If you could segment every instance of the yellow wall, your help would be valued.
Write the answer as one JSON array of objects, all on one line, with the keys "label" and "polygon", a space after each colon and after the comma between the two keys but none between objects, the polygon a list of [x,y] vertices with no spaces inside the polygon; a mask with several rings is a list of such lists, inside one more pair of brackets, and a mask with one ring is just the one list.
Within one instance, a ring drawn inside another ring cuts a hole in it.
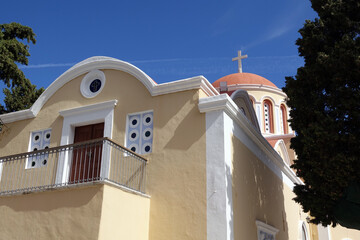
[{"label": "yellow wall", "polygon": [[331,240],[341,240],[347,238],[347,239],[356,240],[360,239],[360,232],[359,230],[349,229],[338,225],[334,228],[331,228],[330,232],[331,236]]},{"label": "yellow wall", "polygon": [[281,240],[298,239],[299,235],[299,225],[301,221],[305,221],[306,215],[301,211],[301,207],[292,200],[294,196],[291,189],[285,184],[265,165],[242,143],[233,135],[233,190],[234,222],[234,233],[235,239],[257,239],[257,229],[255,223],[256,220],[261,221],[278,229],[279,231],[276,236],[276,240]]},{"label": "yellow wall", "polygon": [[149,222],[150,200],[149,198],[130,193],[125,192],[115,187],[104,185],[103,200],[99,236],[99,240],[123,239],[130,240],[147,240],[149,232]]},{"label": "yellow wall", "polygon": [[149,161],[147,168],[147,192],[151,198],[149,239],[185,239],[191,235],[196,239],[206,239],[206,161],[205,114],[200,114],[197,106],[200,95],[204,98],[202,90],[191,90],[152,97],[143,84],[130,74],[115,70],[103,70],[106,76],[106,83],[101,93],[95,97],[90,99],[84,98],[80,92],[80,85],[84,74],[67,83],[49,99],[35,118],[7,124],[10,130],[0,137],[0,156],[4,156],[27,151],[31,131],[43,129],[52,128],[51,142],[50,147],[59,146],[61,137],[63,118],[59,115],[59,111],[88,105],[100,102],[117,99],[118,103],[114,111],[113,140],[121,145],[125,144],[126,119],[128,114],[149,110],[153,110],[154,116],[154,128],[153,153],[144,155]]},{"label": "yellow wall", "polygon": [[18,195],[0,198],[0,224],[1,228],[0,235],[0,239],[12,239],[16,240],[31,239],[43,240],[54,239],[64,240],[75,239],[98,239],[103,196],[103,187],[99,185],[80,188],[73,188],[35,193],[23,195]]}]

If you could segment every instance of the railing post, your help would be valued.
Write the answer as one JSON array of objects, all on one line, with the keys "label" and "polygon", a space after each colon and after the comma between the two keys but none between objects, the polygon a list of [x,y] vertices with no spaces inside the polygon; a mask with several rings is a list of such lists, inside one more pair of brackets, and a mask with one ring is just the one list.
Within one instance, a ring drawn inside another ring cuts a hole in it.
[{"label": "railing post", "polygon": [[102,156],[101,161],[101,165],[100,178],[101,180],[108,179],[109,179],[110,164],[111,148],[109,141],[106,139],[104,139],[103,142]]},{"label": "railing post", "polygon": [[68,177],[68,172],[67,174],[69,167],[69,160],[70,162],[69,155],[70,148],[69,151],[62,151],[62,149],[59,153],[57,165],[57,168],[55,182],[56,185],[65,185],[67,181]]}]

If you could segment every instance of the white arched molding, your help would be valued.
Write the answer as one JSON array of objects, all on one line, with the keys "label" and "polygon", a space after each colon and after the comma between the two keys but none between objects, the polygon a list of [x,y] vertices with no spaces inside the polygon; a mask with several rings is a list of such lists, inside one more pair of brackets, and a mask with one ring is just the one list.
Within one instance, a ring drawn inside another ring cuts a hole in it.
[{"label": "white arched molding", "polygon": [[151,78],[140,69],[129,63],[114,58],[99,56],[89,58],[75,65],[68,70],[56,79],[40,96],[30,109],[0,115],[3,122],[7,123],[36,117],[38,113],[44,105],[56,91],[57,91],[68,82],[81,75],[88,73],[93,70],[103,70],[107,69],[118,70],[128,73],[140,81],[148,90],[152,96],[155,96],[169,93],[195,89],[201,89],[206,95],[210,96],[219,95],[218,92],[206,78],[202,76],[198,76],[186,79],[160,84],[156,84]]},{"label": "white arched molding", "polygon": [[298,232],[299,232],[298,237],[299,240],[304,240],[303,235],[304,233],[305,235],[305,240],[310,240],[310,237],[307,225],[306,224],[304,221],[300,221],[299,223],[299,227]]},{"label": "white arched molding", "polygon": [[[276,132],[277,127],[276,124],[276,119],[275,115],[276,115],[275,107],[275,103],[273,99],[269,97],[263,97],[261,103],[262,111],[261,111],[263,118],[263,126],[262,132],[264,132],[264,134],[275,134]],[[267,118],[266,116],[266,112],[265,103],[268,102],[272,105],[267,104]],[[268,119],[268,125],[269,129],[267,131],[267,127],[266,122]]]},{"label": "white arched molding", "polygon": [[[111,139],[112,135],[114,114],[114,109],[117,104],[117,100],[108,101],[99,103],[70,109],[60,111],[59,114],[64,118],[63,122],[62,133],[60,144],[62,146],[74,143],[75,127],[82,126],[104,122],[104,134],[103,136]],[[71,159],[70,153],[66,152],[58,158],[63,160],[58,162],[56,177],[56,184],[63,184],[67,182],[69,176],[69,172],[71,164]],[[102,152],[103,155],[102,158],[103,160],[101,164],[101,177],[107,178],[108,173],[108,165],[106,156],[104,156],[107,152],[105,148]]]},{"label": "white arched molding", "polygon": [[[258,121],[253,105],[247,92],[247,91],[240,89],[239,89],[232,93],[231,98],[231,99],[235,100],[235,99],[239,98],[243,99],[246,106],[247,107],[250,114],[251,115],[246,117],[252,122],[252,123],[259,132],[261,132],[260,125],[259,127]],[[254,98],[253,99],[254,101]]]},{"label": "white arched molding", "polygon": [[289,166],[290,166],[290,160],[288,152],[285,144],[283,140],[281,139],[277,141],[274,147],[275,150],[279,150],[280,151],[282,156],[281,156],[284,162]]}]

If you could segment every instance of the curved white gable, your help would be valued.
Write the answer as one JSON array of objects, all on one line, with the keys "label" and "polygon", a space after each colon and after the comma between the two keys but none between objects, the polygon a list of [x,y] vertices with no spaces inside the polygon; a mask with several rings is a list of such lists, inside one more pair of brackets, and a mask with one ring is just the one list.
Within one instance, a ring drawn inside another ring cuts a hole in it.
[{"label": "curved white gable", "polygon": [[65,84],[73,79],[94,69],[111,69],[123,71],[129,73],[143,83],[153,97],[154,96],[174,92],[201,88],[207,95],[211,96],[219,94],[216,89],[212,86],[206,78],[202,76],[195,77],[162,84],[156,84],[150,77],[137,67],[127,62],[119,60],[114,58],[101,56],[94,57],[91,57],[73,66],[61,75],[43,92],[30,109],[10,113],[1,115],[0,116],[3,122],[6,123],[35,117],[51,96]]}]

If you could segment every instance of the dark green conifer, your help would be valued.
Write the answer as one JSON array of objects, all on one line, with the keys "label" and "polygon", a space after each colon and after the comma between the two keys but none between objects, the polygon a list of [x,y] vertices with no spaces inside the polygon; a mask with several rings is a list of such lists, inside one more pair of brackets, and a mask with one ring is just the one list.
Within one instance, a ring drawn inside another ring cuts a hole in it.
[{"label": "dark green conifer", "polygon": [[[28,51],[29,46],[28,45],[30,42],[36,44],[35,35],[30,27],[24,26],[18,23],[11,23],[9,24],[0,24],[0,79],[6,84],[7,88],[4,89],[5,98],[4,100],[5,106],[0,105],[0,114],[29,108],[35,102],[37,98],[44,90],[43,88],[38,89],[26,78],[24,74],[19,68],[17,64],[28,65],[28,58],[30,55]],[[27,44],[23,43],[27,41]]]},{"label": "dark green conifer", "polygon": [[[299,31],[301,36],[296,42],[300,56],[304,58],[305,64],[297,70],[296,77],[286,77],[286,85],[283,89],[288,96],[287,104],[291,108],[290,115],[292,128],[296,131],[296,136],[291,142],[291,147],[296,151],[298,158],[292,166],[304,181],[305,185],[296,185],[294,189],[296,196],[295,201],[301,204],[306,212],[309,211],[314,218],[310,221],[316,224],[320,223],[324,225],[342,223],[334,212],[340,201],[345,199],[345,193],[349,185],[360,183],[360,35],[360,0],[311,0],[312,8],[317,12],[319,17],[312,21],[307,20],[304,25]],[[360,221],[357,225],[360,229]]]}]

